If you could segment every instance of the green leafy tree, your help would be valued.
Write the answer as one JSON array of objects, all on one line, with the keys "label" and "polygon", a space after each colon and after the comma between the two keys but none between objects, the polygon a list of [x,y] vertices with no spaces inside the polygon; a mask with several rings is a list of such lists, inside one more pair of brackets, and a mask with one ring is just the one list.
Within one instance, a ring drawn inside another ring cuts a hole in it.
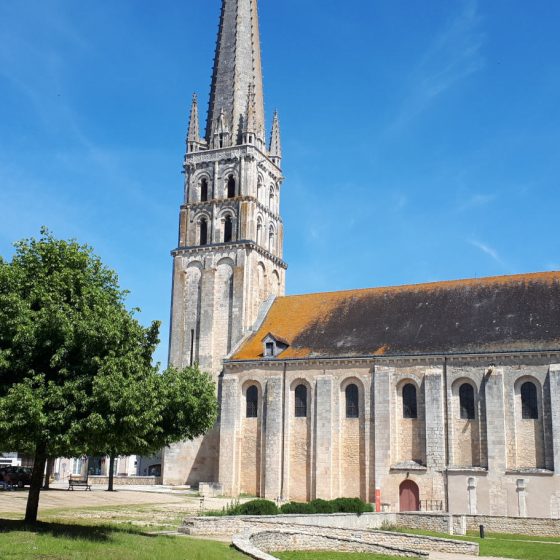
[{"label": "green leafy tree", "polygon": [[215,423],[217,412],[215,386],[209,375],[200,371],[198,366],[183,369],[169,368],[160,375],[155,370],[139,379],[123,373],[133,364],[118,360],[111,363],[109,368],[96,378],[94,392],[97,414],[95,425],[91,429],[98,441],[95,447],[110,457],[109,484],[108,490],[113,491],[114,469],[114,458],[120,455],[130,455],[134,454],[149,455],[174,442],[195,438],[206,432]]},{"label": "green leafy tree", "polygon": [[[26,522],[36,522],[43,474],[47,458],[61,456],[71,457],[89,454],[141,452],[204,433],[214,423],[217,406],[214,387],[208,376],[196,370],[169,370],[160,376],[150,360],[158,341],[159,324],[155,322],[148,328],[143,327],[125,306],[126,292],[120,289],[116,274],[104,266],[88,247],[73,241],[56,240],[46,229],[42,229],[40,238],[19,241],[11,262],[0,259],[0,448],[33,454],[34,466],[26,513]],[[190,394],[174,395],[174,389],[189,390]]]}]

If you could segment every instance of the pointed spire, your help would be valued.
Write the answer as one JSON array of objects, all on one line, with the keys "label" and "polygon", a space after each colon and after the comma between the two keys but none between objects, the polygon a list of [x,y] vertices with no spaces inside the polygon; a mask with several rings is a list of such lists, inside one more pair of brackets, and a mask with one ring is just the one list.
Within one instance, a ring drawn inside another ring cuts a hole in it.
[{"label": "pointed spire", "polygon": [[269,155],[271,160],[279,167],[281,162],[282,156],[281,142],[280,133],[280,126],[278,113],[279,112],[275,111],[273,121],[270,141],[269,150]]},{"label": "pointed spire", "polygon": [[200,137],[198,102],[197,94],[194,92],[192,100],[187,137],[187,152],[190,153],[198,151],[204,147],[204,142]]},{"label": "pointed spire", "polygon": [[247,116],[247,93],[251,85],[254,93],[254,128],[258,137],[262,137],[261,129],[264,132],[264,108],[257,0],[222,0],[222,5],[219,32],[216,49],[206,132],[207,141],[214,139],[221,109],[231,126],[230,137],[231,144],[238,144],[243,141],[244,123]]}]

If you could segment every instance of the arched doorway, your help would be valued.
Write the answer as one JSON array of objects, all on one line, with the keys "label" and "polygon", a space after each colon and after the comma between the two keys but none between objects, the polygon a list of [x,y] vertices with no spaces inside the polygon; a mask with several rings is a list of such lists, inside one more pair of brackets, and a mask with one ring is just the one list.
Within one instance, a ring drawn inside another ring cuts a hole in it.
[{"label": "arched doorway", "polygon": [[411,480],[406,480],[401,483],[399,490],[400,508],[400,512],[415,511],[420,511],[420,506],[419,489],[417,484]]}]

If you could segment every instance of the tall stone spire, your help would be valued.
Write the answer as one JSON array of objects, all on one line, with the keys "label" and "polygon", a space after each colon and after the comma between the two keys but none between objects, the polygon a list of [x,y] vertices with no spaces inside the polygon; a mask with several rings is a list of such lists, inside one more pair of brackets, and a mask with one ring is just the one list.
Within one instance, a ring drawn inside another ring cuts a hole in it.
[{"label": "tall stone spire", "polygon": [[213,147],[217,147],[213,142],[219,122],[222,109],[230,132],[229,145],[236,145],[243,142],[244,122],[247,115],[248,94],[250,86],[254,95],[254,127],[257,133],[257,139],[264,148],[264,134],[265,126],[260,41],[257,0],[222,0],[222,7],[218,39],[216,49],[206,132],[206,139]]},{"label": "tall stone spire", "polygon": [[269,156],[273,163],[279,167],[281,162],[282,156],[281,142],[280,135],[280,128],[278,112],[275,110],[273,121],[270,141],[269,150]]},{"label": "tall stone spire", "polygon": [[[222,382],[224,360],[253,327],[263,307],[272,297],[284,295],[286,264],[283,259],[283,222],[279,211],[283,177],[280,167],[280,142],[278,118],[275,119],[271,155],[265,144],[262,74],[257,9],[257,0],[222,0],[221,13],[205,139],[200,138],[198,122],[199,109],[196,96],[193,101],[187,138],[187,151],[183,163],[184,181],[183,202],[180,208],[178,245],[172,253],[174,262],[169,354],[169,363],[177,367],[198,363],[202,370],[211,374],[218,387],[220,396],[233,393]],[[227,442],[231,432],[223,423],[220,428],[212,430],[201,439],[176,444],[165,449],[162,463],[164,484],[198,484],[202,482],[227,482],[231,477],[227,470],[232,461]],[[231,417],[222,408],[222,423]],[[247,490],[257,494],[257,488]]]}]

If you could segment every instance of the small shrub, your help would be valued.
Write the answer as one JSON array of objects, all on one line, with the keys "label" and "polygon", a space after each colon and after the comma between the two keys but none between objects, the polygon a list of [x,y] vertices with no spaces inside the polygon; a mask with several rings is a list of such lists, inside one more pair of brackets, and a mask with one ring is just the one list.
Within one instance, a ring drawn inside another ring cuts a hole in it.
[{"label": "small shrub", "polygon": [[386,520],[384,520],[381,525],[381,530],[386,531],[394,532],[398,530],[397,526]]},{"label": "small shrub", "polygon": [[322,499],[316,499],[311,502],[316,514],[328,514],[335,513],[335,506],[331,501],[327,501]]},{"label": "small shrub", "polygon": [[361,514],[365,512],[369,512],[373,511],[371,504],[365,503],[361,499],[357,498],[338,498],[331,501],[335,509],[335,512],[346,513],[354,513]]},{"label": "small shrub", "polygon": [[283,514],[312,514],[317,513],[312,503],[308,503],[288,502],[290,503],[283,504],[280,509]]},{"label": "small shrub", "polygon": [[261,499],[256,499],[240,505],[235,509],[235,513],[231,513],[230,515],[277,515],[279,512],[277,505],[272,501]]}]

